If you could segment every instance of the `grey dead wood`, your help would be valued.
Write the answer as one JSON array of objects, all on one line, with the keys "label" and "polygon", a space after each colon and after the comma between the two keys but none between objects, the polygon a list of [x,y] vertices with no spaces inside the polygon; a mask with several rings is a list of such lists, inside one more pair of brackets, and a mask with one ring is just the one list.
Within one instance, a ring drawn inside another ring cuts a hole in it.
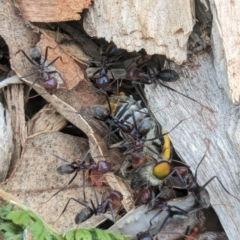
[{"label": "grey dead wood", "polygon": [[1,141],[0,150],[0,181],[4,181],[8,173],[9,168],[11,163],[12,155],[14,150],[13,135],[13,130],[11,124],[11,117],[10,117],[8,109],[6,109],[0,102],[0,143]]}]

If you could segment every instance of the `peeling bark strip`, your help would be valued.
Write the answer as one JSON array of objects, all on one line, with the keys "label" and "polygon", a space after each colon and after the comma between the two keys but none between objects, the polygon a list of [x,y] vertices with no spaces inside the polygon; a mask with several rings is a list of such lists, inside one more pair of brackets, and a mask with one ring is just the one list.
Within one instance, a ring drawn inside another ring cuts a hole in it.
[{"label": "peeling bark strip", "polygon": [[68,1],[62,0],[52,0],[54,1],[44,0],[35,1],[29,0],[17,0],[16,3],[18,4],[21,11],[25,19],[32,22],[58,22],[63,21],[80,20],[81,18],[80,14],[78,14],[84,10],[82,9],[88,8],[90,5],[92,0],[66,0]]}]

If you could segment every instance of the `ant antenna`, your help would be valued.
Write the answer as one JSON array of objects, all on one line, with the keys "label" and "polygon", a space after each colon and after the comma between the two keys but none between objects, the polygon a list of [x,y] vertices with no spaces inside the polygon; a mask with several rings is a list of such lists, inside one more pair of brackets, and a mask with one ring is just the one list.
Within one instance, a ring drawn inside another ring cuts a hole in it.
[{"label": "ant antenna", "polygon": [[195,176],[194,176],[196,183],[197,181],[197,172],[199,167],[204,159],[209,148],[210,142],[207,138],[205,141],[207,142],[207,147],[204,154],[202,158],[198,164],[195,171]]}]

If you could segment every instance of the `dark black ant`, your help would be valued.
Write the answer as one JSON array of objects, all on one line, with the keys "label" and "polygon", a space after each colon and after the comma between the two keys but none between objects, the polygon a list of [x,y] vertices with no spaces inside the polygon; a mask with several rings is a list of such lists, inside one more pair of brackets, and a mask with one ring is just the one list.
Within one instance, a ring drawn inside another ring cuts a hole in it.
[{"label": "dark black ant", "polygon": [[37,73],[38,72],[40,73],[40,76],[34,80],[34,81],[31,85],[28,92],[28,93],[27,97],[33,86],[36,82],[40,80],[45,90],[51,95],[55,93],[57,89],[57,80],[55,77],[51,77],[51,74],[58,73],[57,71],[47,71],[47,68],[50,66],[59,59],[63,60],[60,56],[56,57],[52,62],[45,66],[45,62],[47,61],[48,53],[48,49],[55,49],[48,46],[45,51],[45,56],[43,61],[41,61],[41,52],[39,48],[37,47],[32,47],[30,50],[30,54],[31,58],[36,62],[33,62],[27,54],[22,50],[17,51],[16,54],[20,52],[22,52],[27,59],[32,65],[36,66],[38,71],[34,72],[21,77],[22,78],[19,79],[28,77]]},{"label": "dark black ant", "polygon": [[[150,61],[147,62],[139,66],[134,66],[128,69],[126,73],[126,80],[132,81],[138,93],[143,92],[141,85],[142,84],[150,84],[157,83],[164,87],[185,97],[199,104],[203,107],[208,109],[211,111],[213,110],[208,108],[210,107],[205,106],[196,100],[170,87],[162,83],[161,81],[168,82],[172,82],[176,81],[180,78],[179,77],[178,73],[173,70],[169,69],[166,69],[162,70],[166,57],[162,55],[153,55],[153,56]],[[152,73],[147,73],[142,69],[146,64],[148,68],[151,72]],[[138,84],[141,89],[139,91],[136,87]]]},{"label": "dark black ant", "polygon": [[[159,209],[159,211],[154,215],[150,221],[150,225],[149,229],[150,229],[152,225],[152,221],[162,212],[166,210],[167,214],[163,220],[162,224],[161,224],[158,232],[160,232],[163,227],[168,219],[168,218],[172,218],[185,219],[188,217],[188,212],[176,206],[174,206],[168,205],[167,201],[164,200],[160,198],[155,198],[157,199],[154,199],[153,203],[151,206],[149,211],[151,211],[155,209]],[[176,210],[173,210],[174,209]]]},{"label": "dark black ant", "polygon": [[65,211],[70,201],[73,200],[78,203],[85,207],[76,215],[75,220],[75,224],[79,224],[87,220],[94,215],[98,215],[106,213],[106,212],[109,208],[111,211],[113,221],[115,222],[115,217],[113,212],[113,208],[121,205],[121,201],[123,200],[123,195],[119,192],[115,190],[112,190],[106,198],[104,200],[104,195],[102,195],[102,199],[100,204],[95,190],[94,188],[94,193],[97,205],[96,207],[91,199],[90,201],[91,205],[91,208],[89,205],[82,201],[74,198],[70,198],[67,203],[62,212],[57,220],[58,220]]},{"label": "dark black ant", "polygon": [[[108,96],[107,96],[108,110],[105,106],[101,105],[95,105],[91,107],[91,109],[95,118],[108,123],[109,125],[109,133],[107,136],[108,138],[107,143],[109,148],[110,144],[110,140],[111,140],[110,136],[114,133],[119,130],[123,133],[130,134],[133,129],[133,124],[128,121],[130,121],[129,116],[129,109],[133,108],[134,109],[139,107],[134,99],[128,97],[122,96],[121,99],[126,99],[121,101],[120,101],[116,104],[118,104],[118,108],[116,109],[114,114],[112,114],[112,109]],[[145,112],[141,112],[142,116],[144,119],[143,114],[145,117],[147,110],[148,109],[144,109],[146,110]],[[116,128],[113,130],[111,129]]]},{"label": "dark black ant", "polygon": [[92,183],[97,185],[98,187],[101,186],[101,180],[103,177],[103,175],[111,171],[114,164],[106,161],[98,161],[96,164],[94,161],[87,164],[86,159],[90,152],[90,149],[84,156],[82,160],[78,161],[73,161],[75,162],[70,163],[66,160],[54,154],[51,154],[54,156],[60,159],[65,162],[67,162],[67,164],[62,165],[57,168],[57,172],[62,175],[75,173],[74,175],[68,183],[47,200],[45,203],[49,201],[51,198],[55,196],[61,191],[71,184],[77,176],[78,172],[82,171],[83,175],[83,191],[84,201],[86,200],[85,193],[85,174],[87,170],[88,172],[87,177],[90,177]]},{"label": "dark black ant", "polygon": [[[97,70],[94,74],[93,72],[93,77],[97,74],[99,74],[99,77],[95,78],[97,87],[102,91],[100,92],[112,92],[112,88],[111,86],[115,81],[115,80],[110,68],[114,61],[115,61],[121,57],[123,55],[117,55],[118,51],[117,47],[113,44],[110,44],[108,48],[106,50],[104,55],[107,57],[103,60],[102,65],[99,70]],[[110,71],[112,78],[114,80],[112,83],[109,76],[108,75],[108,71]],[[94,61],[89,61],[92,63],[94,63]]]},{"label": "dark black ant", "polygon": [[216,178],[226,193],[233,197],[240,202],[240,199],[229,192],[218,177],[216,176],[211,177],[203,186],[199,186],[197,182],[197,172],[199,167],[204,159],[209,148],[210,142],[209,140],[206,140],[207,143],[207,147],[205,152],[202,158],[196,167],[195,176],[193,176],[190,172],[186,171],[184,171],[180,172],[181,175],[183,180],[184,186],[181,188],[185,188],[195,196],[200,206],[201,207],[193,211],[197,211],[200,210],[204,208],[208,208],[210,205],[209,195],[208,194],[205,188],[210,182]]}]

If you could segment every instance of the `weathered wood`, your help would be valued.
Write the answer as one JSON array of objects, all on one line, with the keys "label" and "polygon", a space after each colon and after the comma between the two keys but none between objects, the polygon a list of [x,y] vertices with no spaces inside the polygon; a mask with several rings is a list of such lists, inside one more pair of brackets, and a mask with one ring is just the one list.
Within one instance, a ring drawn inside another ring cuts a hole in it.
[{"label": "weathered wood", "polygon": [[187,41],[195,23],[194,1],[190,0],[180,1],[182,0],[160,1],[150,1],[146,0],[142,1],[134,0],[129,1],[125,0],[121,1],[115,0],[110,2],[107,0],[95,0],[88,10],[84,19],[84,28],[89,35],[100,38],[105,38],[108,42],[113,41],[119,48],[123,48],[129,51],[138,51],[144,48],[148,54],[155,54],[157,53],[166,55],[166,57],[173,60],[180,65],[186,58]]},{"label": "weathered wood", "polygon": [[[214,110],[213,112],[199,104],[188,99],[159,85],[155,88],[152,86],[146,86],[146,94],[149,101],[149,105],[157,119],[168,131],[174,127],[178,122],[193,115],[191,119],[186,120],[170,133],[170,138],[176,151],[181,158],[195,170],[197,165],[200,161],[206,149],[206,139],[210,139],[210,148],[198,171],[198,182],[201,186],[214,176],[218,176],[229,191],[239,198],[239,159],[240,155],[239,138],[239,107],[231,104],[225,92],[218,85],[218,80],[214,68],[212,55],[202,52],[197,54],[192,53],[191,57],[187,63],[177,70],[181,77],[179,81],[171,84],[167,85],[195,99],[206,106]],[[240,202],[226,193],[216,179],[207,186],[211,199],[211,203],[216,211],[229,239],[237,239],[240,234],[238,223],[240,219]]]},{"label": "weathered wood", "polygon": [[11,124],[11,119],[8,111],[0,102],[0,140],[1,144],[0,149],[0,181],[4,181],[7,175],[11,162],[12,155],[14,150],[13,137],[13,132]]},{"label": "weathered wood", "polygon": [[61,0],[56,0],[52,1],[44,0],[37,1],[25,0],[17,0],[16,3],[18,4],[21,11],[25,19],[32,22],[58,22],[63,21],[80,20],[81,18],[80,14],[78,14],[84,10],[82,9],[88,8],[91,3],[92,0],[67,0],[69,1]]},{"label": "weathered wood", "polygon": [[49,104],[47,104],[28,122],[28,136],[46,132],[53,132],[61,130],[61,129],[67,125],[67,120],[56,111],[54,107]]},{"label": "weathered wood", "polygon": [[240,82],[239,78],[240,74],[240,61],[239,56],[240,54],[239,41],[240,27],[239,29],[240,21],[240,1],[221,1],[211,0],[211,9],[213,16],[212,39],[213,43],[214,65],[216,70],[216,74],[218,79],[218,85],[224,89],[233,103],[236,103],[240,101]]},{"label": "weathered wood", "polygon": [[25,112],[24,103],[24,86],[22,85],[11,85],[13,86],[8,86],[6,89],[6,99],[8,107],[9,114],[11,119],[11,124],[13,131],[13,138],[14,146],[11,164],[9,171],[10,172],[12,172],[15,166],[15,165],[20,158],[21,156],[22,147],[24,146],[27,136],[27,131],[25,121],[25,115],[24,110]]}]

